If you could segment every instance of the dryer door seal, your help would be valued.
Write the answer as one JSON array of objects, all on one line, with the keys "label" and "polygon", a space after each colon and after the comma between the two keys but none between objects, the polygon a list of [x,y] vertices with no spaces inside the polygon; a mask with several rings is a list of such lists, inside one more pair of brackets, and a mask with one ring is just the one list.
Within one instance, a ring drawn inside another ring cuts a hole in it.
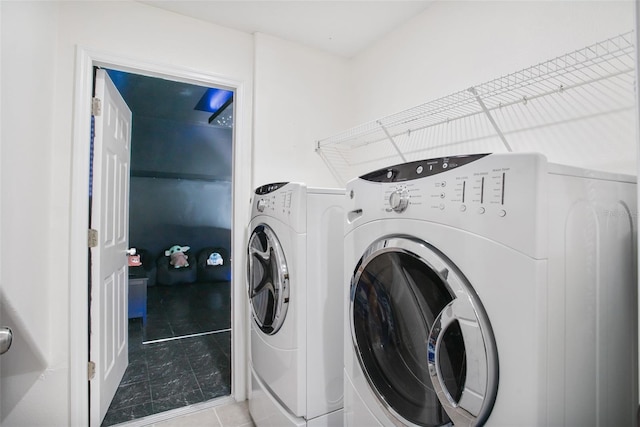
[{"label": "dryer door seal", "polygon": [[272,335],[278,332],[283,323],[286,316],[289,300],[289,274],[286,260],[278,238],[270,227],[265,224],[260,224],[253,231],[248,244],[248,293],[253,320],[265,334]]},{"label": "dryer door seal", "polygon": [[450,425],[463,426],[482,424],[488,416],[494,404],[498,380],[498,366],[495,342],[489,321],[478,297],[468,281],[450,260],[431,245],[413,238],[404,236],[381,239],[375,242],[365,251],[352,277],[350,293],[350,320],[352,340],[359,363],[372,390],[391,419],[405,425],[440,426]]}]

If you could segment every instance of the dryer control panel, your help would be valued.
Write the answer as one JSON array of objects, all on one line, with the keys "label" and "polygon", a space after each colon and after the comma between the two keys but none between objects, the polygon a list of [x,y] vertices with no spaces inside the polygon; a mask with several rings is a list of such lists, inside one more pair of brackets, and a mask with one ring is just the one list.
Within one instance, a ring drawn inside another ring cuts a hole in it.
[{"label": "dryer control panel", "polygon": [[508,166],[481,171],[471,171],[467,169],[452,171],[445,176],[423,181],[407,181],[386,187],[383,197],[389,208],[398,213],[402,212],[410,205],[424,205],[431,209],[445,210],[454,208],[463,212],[473,208],[477,214],[484,214],[489,207],[498,215],[502,217],[506,216],[509,199],[506,190],[507,181],[512,169]]},{"label": "dryer control panel", "polygon": [[347,183],[347,229],[353,225],[371,220],[404,218],[431,221],[470,231],[497,240],[514,247],[529,246],[527,252],[536,253],[535,247],[540,243],[536,233],[545,217],[539,213],[547,207],[541,205],[547,200],[540,195],[546,184],[547,162],[543,155],[532,153],[507,153],[444,157],[412,162],[377,170]]}]

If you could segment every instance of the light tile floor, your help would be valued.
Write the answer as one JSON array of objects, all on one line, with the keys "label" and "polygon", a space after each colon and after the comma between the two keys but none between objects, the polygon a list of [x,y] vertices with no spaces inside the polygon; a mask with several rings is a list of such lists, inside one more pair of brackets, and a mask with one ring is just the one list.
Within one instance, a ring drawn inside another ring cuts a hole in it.
[{"label": "light tile floor", "polygon": [[150,427],[255,427],[249,414],[247,401],[242,402],[232,403],[200,410],[195,412],[147,425]]}]

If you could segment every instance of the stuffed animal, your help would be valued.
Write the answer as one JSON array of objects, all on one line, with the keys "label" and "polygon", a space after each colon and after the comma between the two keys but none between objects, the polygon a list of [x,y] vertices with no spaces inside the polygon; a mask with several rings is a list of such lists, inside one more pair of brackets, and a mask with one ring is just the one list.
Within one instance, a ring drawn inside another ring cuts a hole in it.
[{"label": "stuffed animal", "polygon": [[223,265],[223,260],[220,254],[216,252],[212,252],[207,260],[207,265],[212,266]]},{"label": "stuffed animal", "polygon": [[189,265],[188,260],[187,262],[188,256],[184,252],[188,251],[191,248],[188,246],[183,246],[175,245],[165,251],[165,256],[170,256],[170,264],[174,266],[174,268],[188,267]]},{"label": "stuffed animal", "polygon": [[134,267],[141,266],[142,264],[141,258],[139,254],[137,255],[129,255],[128,258],[128,266],[130,267]]}]

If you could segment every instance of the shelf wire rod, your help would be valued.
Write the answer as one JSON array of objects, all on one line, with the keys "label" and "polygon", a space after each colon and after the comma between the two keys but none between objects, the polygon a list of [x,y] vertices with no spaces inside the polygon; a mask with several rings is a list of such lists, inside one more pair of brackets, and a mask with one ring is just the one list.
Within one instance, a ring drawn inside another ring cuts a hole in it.
[{"label": "shelf wire rod", "polygon": [[[342,176],[334,165],[335,161],[333,162],[329,159],[326,152],[319,147],[316,151],[320,156],[328,168],[331,173],[340,185],[345,185],[346,183]],[[346,164],[350,163],[338,152],[334,153],[341,158]]]},{"label": "shelf wire rod", "polygon": [[[435,122],[438,123],[446,119],[450,116],[449,111],[455,111],[459,114],[465,111],[472,111],[471,103],[475,104],[474,99],[468,99],[463,102],[457,102],[453,105],[442,106],[438,106],[434,108],[422,109],[419,113],[410,115],[392,120],[380,120],[381,123],[392,136],[403,133],[407,130],[416,130],[424,127],[424,123],[431,124]],[[399,128],[404,130],[397,132],[394,130]]]},{"label": "shelf wire rod", "polygon": [[585,73],[583,73],[585,78],[579,82],[564,86],[567,87],[579,87],[584,85],[607,81],[611,81],[611,86],[615,86],[623,90],[625,89],[625,85],[622,83],[620,83],[618,77],[622,76],[627,75],[633,72],[634,68],[631,66],[625,69],[618,69],[614,72],[610,71],[603,73],[604,74],[599,73],[592,75],[588,75]]},{"label": "shelf wire rod", "polygon": [[513,151],[506,139],[504,135],[497,124],[481,98],[478,94],[477,90],[473,86],[467,90],[474,95],[478,103],[486,115],[488,119],[506,148],[509,153]]},{"label": "shelf wire rod", "polygon": [[[353,148],[380,142],[410,132],[414,132],[466,118],[486,112],[477,108],[478,102],[476,98],[471,96],[466,90],[466,100],[456,102],[456,107],[446,108],[440,105],[435,108],[422,108],[419,114],[396,114],[393,121],[388,117],[379,121],[385,120],[385,135],[367,140],[360,135],[358,139],[363,142],[356,144],[351,144]],[[621,70],[614,74],[604,75],[599,73],[595,75],[586,75],[578,79],[557,79],[553,81],[545,79],[533,86],[527,84],[514,93],[503,93],[499,94],[487,93],[482,94],[476,93],[483,101],[484,106],[489,112],[521,103],[525,98],[527,102],[556,93],[560,93],[610,79],[614,80],[629,73],[630,69]],[[628,91],[620,82],[610,82],[609,88],[617,87],[622,92]],[[447,113],[453,109],[455,113],[452,119]],[[483,100],[491,101],[491,107]],[[462,98],[456,94],[457,99]]]},{"label": "shelf wire rod", "polygon": [[397,145],[395,141],[388,131],[384,124],[379,120],[377,121],[383,131],[397,152],[401,159],[403,163],[406,163],[406,159],[405,157]]},{"label": "shelf wire rod", "polygon": [[[578,82],[563,84],[562,92],[567,92],[587,85],[591,85],[598,83],[605,82],[612,77],[627,74],[630,70],[626,71],[621,71],[613,76],[602,76],[589,80],[585,80]],[[528,94],[526,97],[527,101],[531,101],[539,98],[543,98],[552,94],[560,92],[559,88],[555,87],[551,87],[548,91],[544,92],[539,91],[536,93]],[[515,104],[521,103],[523,101],[522,97],[516,97],[509,101],[504,101],[495,107],[488,108],[490,111],[501,108],[509,107]],[[618,88],[622,94],[629,91],[624,86],[617,84],[608,86],[611,90],[613,85]],[[594,86],[598,92],[602,91]],[[609,98],[613,95],[609,94]],[[606,97],[606,94],[601,94]]]}]

